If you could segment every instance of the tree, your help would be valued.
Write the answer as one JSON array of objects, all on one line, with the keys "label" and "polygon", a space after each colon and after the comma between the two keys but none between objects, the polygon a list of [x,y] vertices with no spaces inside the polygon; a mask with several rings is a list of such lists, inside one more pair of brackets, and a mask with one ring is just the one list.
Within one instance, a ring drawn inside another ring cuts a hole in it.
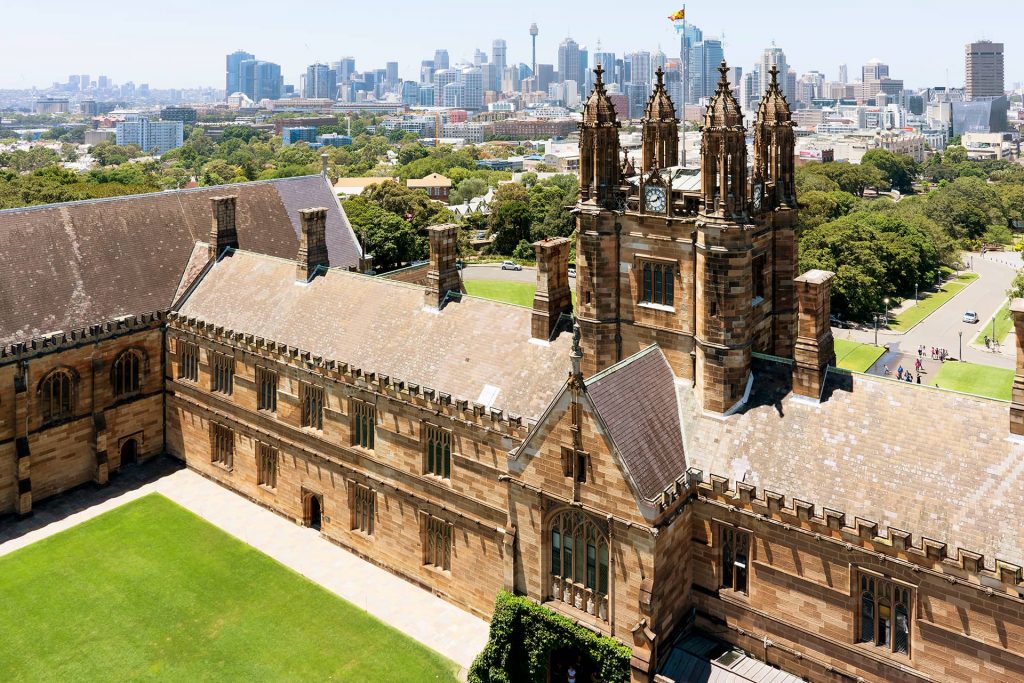
[{"label": "tree", "polygon": [[801,226],[805,228],[812,228],[827,222],[835,220],[850,213],[858,201],[853,195],[839,190],[831,191],[825,191],[811,190],[798,195],[800,209],[799,218]]},{"label": "tree", "polygon": [[882,149],[873,149],[864,154],[861,164],[875,167],[887,177],[892,188],[904,194],[913,193],[913,181],[919,174],[918,164],[909,156],[896,154],[890,151]]},{"label": "tree", "polygon": [[367,252],[372,254],[375,267],[380,270],[388,270],[421,257],[422,252],[415,228],[403,218],[382,208],[364,196],[360,196],[345,201],[343,205],[347,216],[356,234],[362,241]]},{"label": "tree", "polygon": [[488,184],[484,179],[476,177],[468,177],[460,182],[449,196],[449,203],[453,205],[462,204],[476,197],[481,196],[486,194],[489,188]]},{"label": "tree", "polygon": [[415,228],[420,229],[433,225],[454,222],[454,214],[441,203],[430,199],[424,190],[411,188],[391,180],[366,187],[361,196],[374,203],[383,209],[410,221]]},{"label": "tree", "polygon": [[530,261],[535,258],[535,252],[531,243],[525,240],[521,240],[516,246],[512,253],[513,258],[520,260]]},{"label": "tree", "polygon": [[515,248],[520,242],[529,240],[531,221],[529,204],[525,201],[517,200],[509,200],[493,206],[489,219],[490,232],[494,237],[492,248],[497,254],[510,255]]},{"label": "tree", "polygon": [[980,238],[988,227],[994,223],[1006,223],[1006,218],[998,192],[981,179],[972,177],[960,177],[947,186],[932,193],[925,210],[925,214],[944,228],[951,237],[959,240]]},{"label": "tree", "polygon": [[1007,291],[1007,296],[1011,299],[1020,298],[1024,298],[1024,269],[1020,269],[1016,273],[1010,287]]}]

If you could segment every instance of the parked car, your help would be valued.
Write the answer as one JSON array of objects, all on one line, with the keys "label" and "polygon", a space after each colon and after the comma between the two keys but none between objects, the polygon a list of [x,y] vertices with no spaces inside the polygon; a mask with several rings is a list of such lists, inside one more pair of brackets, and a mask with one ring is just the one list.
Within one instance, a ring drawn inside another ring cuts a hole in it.
[{"label": "parked car", "polygon": [[962,320],[966,323],[974,324],[979,322],[979,319],[977,313],[973,311],[968,311],[964,313]]},{"label": "parked car", "polygon": [[522,266],[512,261],[507,260],[502,262],[501,267],[502,270],[509,270],[520,271],[522,270]]},{"label": "parked car", "polygon": [[575,278],[576,276],[576,271],[575,267],[569,267],[568,270],[568,277],[571,278]]},{"label": "parked car", "polygon": [[829,320],[830,326],[845,329],[851,329],[857,326],[855,322],[849,321],[845,321],[834,315],[830,315]]}]

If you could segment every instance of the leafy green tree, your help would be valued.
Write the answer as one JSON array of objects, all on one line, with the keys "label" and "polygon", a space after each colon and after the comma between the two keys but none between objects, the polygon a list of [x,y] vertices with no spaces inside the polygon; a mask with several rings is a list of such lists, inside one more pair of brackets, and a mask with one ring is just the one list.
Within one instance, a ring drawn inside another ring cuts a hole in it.
[{"label": "leafy green tree", "polygon": [[492,248],[495,253],[506,255],[510,255],[518,244],[524,241],[528,242],[530,237],[531,217],[528,201],[517,199],[512,199],[493,204],[489,220],[489,229],[494,238]]},{"label": "leafy green tree", "polygon": [[1024,298],[1024,269],[1020,269],[1016,273],[1010,287],[1007,291],[1007,295],[1010,299],[1019,298]]},{"label": "leafy green tree", "polygon": [[485,195],[489,189],[489,185],[486,180],[476,177],[468,177],[457,184],[456,189],[449,194],[449,203],[453,205],[462,204],[476,197]]},{"label": "leafy green tree", "polygon": [[896,154],[890,151],[882,149],[873,149],[864,154],[861,164],[873,166],[883,173],[887,178],[892,188],[903,194],[913,193],[913,182],[919,173],[918,164],[909,156]]},{"label": "leafy green tree", "polygon": [[933,192],[930,196],[924,213],[944,228],[953,239],[979,239],[991,223],[1005,223],[1006,219],[999,194],[982,179],[971,177],[960,177],[947,186]]},{"label": "leafy green tree", "polygon": [[530,242],[522,239],[516,246],[512,253],[513,258],[520,260],[529,261],[535,259],[535,252]]},{"label": "leafy green tree", "polygon": [[354,231],[363,243],[366,250],[373,255],[375,267],[379,270],[389,270],[422,257],[422,252],[416,231],[410,222],[395,214],[382,208],[366,197],[360,196],[344,201],[343,206]]},{"label": "leafy green tree", "polygon": [[812,228],[839,218],[851,212],[857,203],[857,199],[851,194],[837,190],[827,191],[812,190],[798,194],[798,198],[800,210],[799,215],[800,224],[805,228]]},{"label": "leafy green tree", "polygon": [[58,164],[61,160],[60,155],[51,148],[36,145],[26,150],[18,149],[8,152],[0,153],[0,168],[9,168],[19,173],[35,171],[51,165]]},{"label": "leafy green tree", "polygon": [[366,188],[361,196],[374,203],[384,210],[409,220],[415,228],[422,229],[432,225],[455,222],[455,215],[441,203],[430,199],[424,190],[411,188],[390,179]]}]

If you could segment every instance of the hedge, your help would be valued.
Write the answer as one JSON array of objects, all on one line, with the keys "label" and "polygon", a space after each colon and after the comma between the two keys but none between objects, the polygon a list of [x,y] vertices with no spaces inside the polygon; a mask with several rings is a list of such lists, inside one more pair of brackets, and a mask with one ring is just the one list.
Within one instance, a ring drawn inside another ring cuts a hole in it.
[{"label": "hedge", "polygon": [[502,590],[498,595],[490,627],[489,640],[485,648],[475,660],[468,674],[469,683],[546,683],[548,676],[548,665],[551,652],[570,647],[587,656],[602,683],[627,683],[630,678],[630,649],[611,638],[600,636],[560,615],[525,598]]}]

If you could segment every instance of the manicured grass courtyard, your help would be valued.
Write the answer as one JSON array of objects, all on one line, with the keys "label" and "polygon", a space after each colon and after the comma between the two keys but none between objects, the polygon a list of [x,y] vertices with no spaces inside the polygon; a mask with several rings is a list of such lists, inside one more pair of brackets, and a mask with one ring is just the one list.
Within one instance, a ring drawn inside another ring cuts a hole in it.
[{"label": "manicured grass courtyard", "polygon": [[[994,337],[1001,345],[1014,326],[1012,319],[1009,313],[1009,300],[1007,300],[995,315],[995,332]],[[986,336],[993,337],[993,329],[992,320],[987,321],[981,321],[982,325],[974,341],[975,344],[984,345],[984,340]]]},{"label": "manicured grass courtyard", "polygon": [[156,493],[0,558],[0,573],[3,589],[0,604],[0,681],[82,681],[154,679],[180,681],[455,681],[456,665]]},{"label": "manicured grass courtyard", "polygon": [[963,273],[956,278],[946,283],[936,292],[921,293],[918,302],[895,317],[889,327],[894,331],[905,332],[924,319],[947,302],[972,282],[979,276],[975,273]]},{"label": "manicured grass courtyard", "polygon": [[835,339],[835,349],[838,367],[856,372],[865,372],[884,354],[884,347],[844,340]]},{"label": "manicured grass courtyard", "polygon": [[[464,285],[466,289],[466,293],[470,295],[532,308],[536,287],[531,283],[502,280],[464,280]],[[576,294],[573,289],[572,299],[574,306]]]},{"label": "manicured grass courtyard", "polygon": [[945,362],[931,381],[933,385],[966,393],[1010,401],[1014,370],[963,362]]}]

